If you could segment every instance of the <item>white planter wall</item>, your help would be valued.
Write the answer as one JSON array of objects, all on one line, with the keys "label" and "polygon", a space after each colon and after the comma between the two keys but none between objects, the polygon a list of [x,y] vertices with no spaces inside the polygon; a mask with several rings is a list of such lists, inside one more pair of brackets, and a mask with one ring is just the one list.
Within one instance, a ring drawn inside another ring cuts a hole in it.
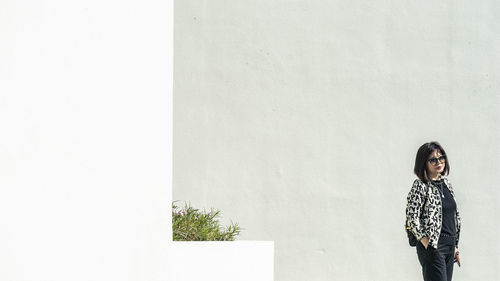
[{"label": "white planter wall", "polygon": [[273,281],[274,249],[274,244],[270,241],[236,241],[232,242],[175,242],[171,245],[170,249],[174,258],[170,261],[171,269],[171,280],[180,281],[192,281],[196,280],[213,281],[227,280],[238,281]]}]

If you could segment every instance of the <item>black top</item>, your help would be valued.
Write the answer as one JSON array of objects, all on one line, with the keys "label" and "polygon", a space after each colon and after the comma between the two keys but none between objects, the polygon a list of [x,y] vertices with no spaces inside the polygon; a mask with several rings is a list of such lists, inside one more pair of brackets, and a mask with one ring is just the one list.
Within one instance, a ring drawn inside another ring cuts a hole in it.
[{"label": "black top", "polygon": [[437,186],[441,196],[442,206],[442,225],[441,234],[448,235],[452,235],[450,236],[456,235],[455,219],[456,207],[456,203],[454,199],[446,185],[442,179],[437,181],[432,181],[435,186]]}]

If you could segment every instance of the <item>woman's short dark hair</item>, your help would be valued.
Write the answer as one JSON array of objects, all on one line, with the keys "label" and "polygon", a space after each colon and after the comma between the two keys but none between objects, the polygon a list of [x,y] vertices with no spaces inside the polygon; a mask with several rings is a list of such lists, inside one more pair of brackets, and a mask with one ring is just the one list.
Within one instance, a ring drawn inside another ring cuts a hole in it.
[{"label": "woman's short dark hair", "polygon": [[438,142],[434,141],[430,142],[424,144],[418,149],[415,161],[414,172],[418,178],[425,182],[431,181],[430,180],[427,174],[427,163],[429,156],[433,151],[437,149],[445,158],[445,167],[442,173],[440,174],[445,175],[449,175],[450,165],[445,151]]}]

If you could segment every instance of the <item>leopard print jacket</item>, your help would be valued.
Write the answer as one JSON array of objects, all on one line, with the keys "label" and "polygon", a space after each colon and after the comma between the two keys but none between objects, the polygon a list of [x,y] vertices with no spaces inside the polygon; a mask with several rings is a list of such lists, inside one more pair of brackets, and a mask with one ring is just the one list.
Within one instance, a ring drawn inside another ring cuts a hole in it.
[{"label": "leopard print jacket", "polygon": [[[406,220],[406,227],[414,234],[419,242],[425,236],[429,237],[429,244],[437,249],[438,242],[441,230],[442,222],[442,204],[440,194],[437,187],[431,183],[427,184],[420,179],[416,179],[407,197]],[[461,219],[457,208],[455,218],[455,223],[457,235],[456,245],[458,248],[459,233],[460,235]],[[452,187],[447,178],[443,176],[444,182],[455,200],[455,195]]]}]

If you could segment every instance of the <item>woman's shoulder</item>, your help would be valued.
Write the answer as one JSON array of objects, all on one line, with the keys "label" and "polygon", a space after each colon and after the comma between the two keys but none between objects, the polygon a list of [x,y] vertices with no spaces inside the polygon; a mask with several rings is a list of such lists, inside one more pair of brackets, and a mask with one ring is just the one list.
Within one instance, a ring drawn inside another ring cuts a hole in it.
[{"label": "woman's shoulder", "polygon": [[413,183],[413,186],[421,186],[425,184],[424,181],[423,182],[420,178],[416,178]]},{"label": "woman's shoulder", "polygon": [[416,178],[413,183],[412,185],[412,189],[417,190],[421,192],[425,192],[427,189],[425,182],[420,179],[421,178]]}]

